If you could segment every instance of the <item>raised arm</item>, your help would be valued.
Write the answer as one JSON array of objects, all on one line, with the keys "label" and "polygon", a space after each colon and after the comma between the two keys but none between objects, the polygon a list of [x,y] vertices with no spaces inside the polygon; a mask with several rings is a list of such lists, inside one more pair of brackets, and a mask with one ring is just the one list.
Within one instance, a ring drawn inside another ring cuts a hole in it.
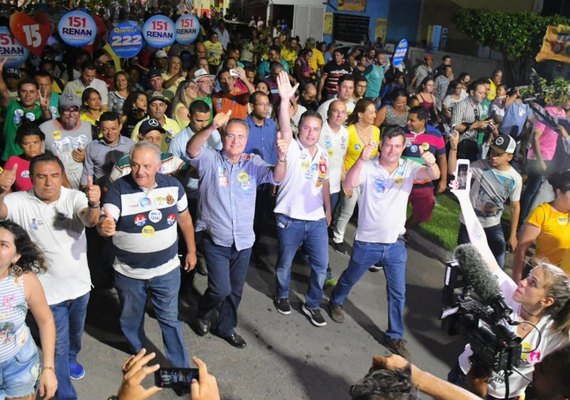
[{"label": "raised arm", "polygon": [[376,147],[376,143],[371,140],[364,148],[361,153],[358,159],[349,170],[346,175],[344,181],[344,187],[345,191],[350,191],[357,187],[360,183],[360,173],[364,165],[365,161],[369,160],[373,153]]},{"label": "raised arm", "polygon": [[278,89],[280,98],[279,116],[278,117],[281,135],[282,140],[286,141],[287,143],[291,142],[293,133],[291,128],[289,112],[289,106],[290,100],[295,94],[296,89],[300,85],[291,86],[288,74],[282,70],[279,74],[277,78]]},{"label": "raised arm", "polygon": [[428,180],[426,179],[433,180],[438,179],[440,175],[440,170],[436,161],[435,156],[431,152],[420,149],[421,155],[424,162],[425,162],[425,166],[418,170],[416,174],[416,179],[421,180]]},{"label": "raised arm", "polygon": [[222,127],[226,125],[229,120],[231,114],[231,110],[229,110],[225,113],[220,113],[215,116],[212,123],[207,127],[201,131],[195,134],[188,142],[186,150],[187,154],[191,158],[197,157],[200,153],[202,148],[207,141],[211,134],[217,129]]}]

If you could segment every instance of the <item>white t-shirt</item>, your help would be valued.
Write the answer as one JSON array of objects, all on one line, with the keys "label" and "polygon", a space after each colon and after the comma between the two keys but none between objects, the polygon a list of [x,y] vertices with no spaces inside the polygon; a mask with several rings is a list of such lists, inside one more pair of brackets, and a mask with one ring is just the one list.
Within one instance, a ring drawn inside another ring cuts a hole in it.
[{"label": "white t-shirt", "polygon": [[417,173],[423,166],[414,161],[400,158],[398,167],[390,174],[384,167],[379,164],[379,157],[365,161],[360,173],[360,186],[361,192],[358,202],[359,208],[358,225],[356,235],[357,240],[374,243],[395,243],[400,235],[405,234],[405,225],[408,199]]},{"label": "white t-shirt", "polygon": [[307,148],[304,148],[299,141],[292,140],[289,146],[287,156],[287,172],[277,194],[276,206],[273,212],[284,214],[295,219],[311,221],[316,221],[325,217],[323,205],[323,196],[322,191],[323,185],[329,178],[328,154],[324,149],[317,144],[317,150],[313,158]]},{"label": "white t-shirt", "polygon": [[9,193],[4,199],[8,210],[7,219],[19,224],[27,231],[33,241],[39,246],[46,256],[48,267],[47,272],[37,275],[44,289],[48,304],[53,305],[68,300],[72,300],[84,295],[90,291],[91,285],[90,274],[87,261],[87,246],[84,226],[79,217],[80,212],[88,207],[87,196],[82,192],[62,187],[59,199],[55,202],[47,204],[36,197],[33,191]]},{"label": "white t-shirt", "polygon": [[[537,327],[540,330],[542,338],[540,338],[536,329],[532,329],[528,335],[522,341],[522,353],[520,365],[516,368],[519,373],[513,373],[509,379],[509,397],[516,397],[522,394],[527,386],[531,382],[535,364],[541,361],[549,354],[568,343],[568,336],[553,332],[551,329],[553,322],[549,316],[545,316],[538,322]],[[511,320],[519,320],[521,307],[520,303],[515,302],[512,298],[517,286],[513,280],[503,271],[499,269],[495,272],[500,287],[508,306],[514,310],[511,316]],[[504,376],[504,372],[498,373],[494,372],[489,380],[488,390],[488,394],[498,398],[504,398],[505,394]],[[471,365],[469,358],[473,353],[469,344],[467,345],[464,352],[459,357],[459,366],[466,375],[470,371]],[[509,330],[516,334],[517,326],[508,326]]]},{"label": "white t-shirt", "polygon": [[319,145],[327,151],[329,158],[329,172],[330,192],[331,194],[340,192],[341,188],[341,180],[344,157],[347,150],[348,138],[349,134],[345,126],[341,126],[338,132],[333,132],[326,120],[324,120],[319,141]]}]

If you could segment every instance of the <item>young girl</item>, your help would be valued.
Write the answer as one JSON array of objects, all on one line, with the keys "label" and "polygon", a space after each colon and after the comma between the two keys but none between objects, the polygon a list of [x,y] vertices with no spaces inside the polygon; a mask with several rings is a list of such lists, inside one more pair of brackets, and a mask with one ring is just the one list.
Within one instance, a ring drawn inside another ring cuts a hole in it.
[{"label": "young girl", "polygon": [[10,170],[17,164],[15,180],[12,189],[14,191],[27,191],[33,188],[29,174],[29,167],[31,159],[36,156],[42,154],[42,149],[45,139],[45,135],[36,124],[26,121],[18,129],[16,135],[16,142],[23,150],[23,154],[18,156],[11,156],[7,161],[4,167],[5,170]]},{"label": "young girl", "polygon": [[[0,388],[0,398],[34,399],[39,376],[39,395],[47,399],[54,397],[57,387],[54,362],[55,340],[55,324],[42,287],[35,274],[46,270],[45,257],[21,226],[9,221],[0,221],[0,374],[2,381]],[[40,364],[38,351],[25,321],[28,308],[30,309],[39,328],[43,355],[43,365]]]}]

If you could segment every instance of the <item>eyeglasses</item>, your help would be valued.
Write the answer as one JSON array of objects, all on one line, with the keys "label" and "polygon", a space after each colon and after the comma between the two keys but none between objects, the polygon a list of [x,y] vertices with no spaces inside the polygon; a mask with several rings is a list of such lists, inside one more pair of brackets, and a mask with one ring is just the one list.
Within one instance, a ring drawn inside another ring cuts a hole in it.
[{"label": "eyeglasses", "polygon": [[225,137],[228,141],[237,141],[242,142],[248,139],[246,135],[244,135],[226,134]]},{"label": "eyeglasses", "polygon": [[75,106],[72,106],[67,109],[63,109],[62,112],[63,113],[72,113],[79,112],[79,107]]}]

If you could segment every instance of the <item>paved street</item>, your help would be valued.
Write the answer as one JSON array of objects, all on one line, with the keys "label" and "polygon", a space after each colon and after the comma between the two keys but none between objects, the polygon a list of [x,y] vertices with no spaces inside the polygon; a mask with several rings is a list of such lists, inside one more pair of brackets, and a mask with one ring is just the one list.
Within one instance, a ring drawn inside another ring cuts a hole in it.
[{"label": "paved street", "polygon": [[[266,264],[260,267],[250,267],[241,305],[238,331],[249,344],[245,350],[234,349],[224,341],[212,335],[199,338],[189,326],[194,320],[197,298],[206,286],[206,278],[197,274],[193,289],[191,282],[186,282],[180,296],[181,317],[184,321],[184,336],[190,353],[203,359],[218,380],[223,399],[240,400],[295,399],[349,399],[349,387],[367,373],[373,354],[383,354],[388,352],[379,342],[387,325],[386,310],[385,280],[383,273],[367,273],[354,289],[344,306],[347,316],[345,323],[337,324],[326,315],[327,327],[315,328],[300,311],[309,268],[307,262],[297,261],[293,271],[291,300],[294,312],[286,317],[277,313],[272,303],[274,287],[275,238],[263,237],[266,253],[262,257]],[[435,247],[423,244],[429,249],[420,250],[415,243],[409,248],[406,323],[408,347],[416,364],[443,378],[461,349],[460,338],[451,338],[441,331],[438,317],[441,306],[440,297],[444,265],[427,253]],[[112,292],[93,290],[80,360],[88,373],[83,380],[75,383],[80,399],[105,399],[116,392],[121,380],[120,366],[126,357],[126,343],[120,333],[118,325],[118,303]],[[146,328],[149,344],[159,354],[158,358],[164,360],[160,330],[155,319],[147,317]],[[337,277],[348,264],[348,256],[337,254],[329,246],[333,271]],[[172,390],[163,390],[156,399],[178,399]],[[330,293],[330,289],[325,292],[324,307]],[[150,378],[145,381],[147,386],[153,384]],[[347,237],[353,236],[353,226]]]}]

